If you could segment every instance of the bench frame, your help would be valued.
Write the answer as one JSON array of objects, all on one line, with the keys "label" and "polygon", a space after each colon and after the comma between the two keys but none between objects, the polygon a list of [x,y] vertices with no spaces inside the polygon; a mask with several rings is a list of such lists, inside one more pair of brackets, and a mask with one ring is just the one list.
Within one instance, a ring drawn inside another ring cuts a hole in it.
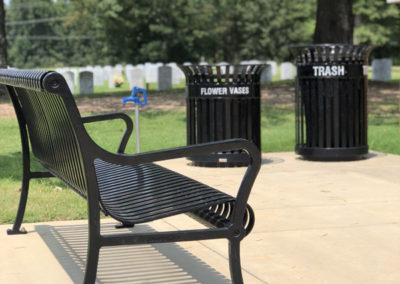
[{"label": "bench frame", "polygon": [[[18,100],[16,88],[23,88],[60,95],[67,108],[78,137],[79,142],[85,154],[83,160],[87,185],[88,223],[89,240],[84,283],[94,283],[96,279],[97,267],[100,247],[107,246],[142,244],[202,240],[224,238],[229,241],[229,260],[232,283],[243,283],[240,260],[240,242],[251,230],[254,224],[254,215],[247,203],[249,195],[261,165],[260,152],[254,144],[244,139],[235,139],[195,145],[131,155],[123,154],[133,128],[132,120],[126,114],[116,113],[86,117],[81,117],[64,78],[56,72],[0,69],[0,84],[5,85],[14,106],[19,125],[22,149],[22,188],[18,211],[13,227],[6,232],[11,235],[25,233],[27,232],[21,227],[28,197],[30,179],[55,177],[53,173],[47,171],[41,172],[31,172],[29,133],[24,115]],[[107,162],[123,166],[132,166],[159,161],[220,152],[232,151],[233,150],[241,150],[249,155],[250,161],[235,198],[235,202],[227,226],[218,227],[206,218],[201,219],[201,223],[207,223],[209,228],[205,229],[187,230],[160,232],[114,234],[110,235],[101,235],[100,224],[99,194],[96,175],[93,169],[93,161],[99,158]],[[120,118],[126,123],[126,130],[121,140],[117,153],[111,153],[98,146],[90,137],[84,127],[84,123],[90,123]]]}]

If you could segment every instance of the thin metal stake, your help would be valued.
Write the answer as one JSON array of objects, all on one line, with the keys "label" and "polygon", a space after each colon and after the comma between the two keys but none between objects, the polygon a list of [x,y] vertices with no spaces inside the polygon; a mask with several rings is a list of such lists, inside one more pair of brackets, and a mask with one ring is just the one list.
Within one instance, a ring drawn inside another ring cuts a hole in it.
[{"label": "thin metal stake", "polygon": [[146,90],[142,89],[143,88],[134,87],[132,91],[131,96],[126,98],[123,98],[122,104],[125,105],[125,103],[129,101],[133,101],[135,105],[135,123],[136,149],[136,153],[140,153],[140,135],[139,114],[139,105],[143,106],[147,105],[147,97]]},{"label": "thin metal stake", "polygon": [[136,143],[136,153],[139,153],[140,151],[140,136],[139,113],[139,105],[137,104],[135,104],[135,125]]}]

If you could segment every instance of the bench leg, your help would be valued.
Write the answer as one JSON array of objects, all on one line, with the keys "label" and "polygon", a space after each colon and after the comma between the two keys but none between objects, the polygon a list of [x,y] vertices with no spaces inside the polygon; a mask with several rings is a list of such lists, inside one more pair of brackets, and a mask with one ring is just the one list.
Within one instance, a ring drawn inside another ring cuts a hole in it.
[{"label": "bench leg", "polygon": [[[98,265],[99,253],[100,248],[96,242],[91,240],[89,240],[87,256],[86,265],[86,267],[84,279],[84,284],[90,284],[95,283],[96,279],[97,269]],[[90,234],[89,237],[90,239]]]},{"label": "bench leg", "polygon": [[118,229],[129,228],[133,228],[134,226],[134,224],[131,224],[121,223],[114,226],[116,227],[114,228]]},{"label": "bench leg", "polygon": [[242,273],[241,273],[240,252],[240,242],[241,241],[233,239],[235,240],[229,240],[229,260],[231,279],[233,284],[243,284]]},{"label": "bench leg", "polygon": [[25,234],[28,232],[23,228],[21,228],[21,226],[23,219],[25,211],[28,196],[29,186],[29,181],[30,181],[29,177],[23,177],[21,192],[20,200],[16,218],[12,229],[8,229],[7,232],[8,235],[21,234]]}]

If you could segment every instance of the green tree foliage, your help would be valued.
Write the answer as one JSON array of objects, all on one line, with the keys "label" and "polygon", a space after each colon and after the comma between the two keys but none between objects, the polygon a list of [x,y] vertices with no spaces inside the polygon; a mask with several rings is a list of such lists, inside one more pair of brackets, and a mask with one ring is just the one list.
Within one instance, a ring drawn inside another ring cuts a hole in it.
[{"label": "green tree foliage", "polygon": [[[256,58],[260,56],[264,59],[289,60],[289,52],[286,47],[290,44],[307,43],[311,43],[314,30],[315,23],[316,5],[315,0],[305,0],[301,1],[293,0],[270,0],[268,1],[255,1],[260,3],[256,7],[253,1],[247,1],[250,13],[245,14],[247,18],[245,22],[247,23],[246,33],[247,37],[246,43],[247,49],[254,49],[243,56]],[[257,16],[253,18],[252,14]],[[257,21],[262,18],[261,22]]]},{"label": "green tree foliage", "polygon": [[[202,60],[210,62],[226,61],[235,63],[250,59],[274,59],[279,61],[291,59],[286,45],[297,43],[311,43],[315,25],[317,0],[309,0],[148,0],[37,0],[33,1],[21,0],[10,0],[10,4],[7,8],[7,26],[9,65],[22,68],[104,64],[156,62],[198,62]],[[357,17],[355,35],[357,43],[367,43],[384,46],[378,51],[387,56],[395,54],[400,44],[399,11],[397,5],[387,5],[384,0],[355,0],[353,11]],[[10,24],[20,21],[55,18],[55,21],[34,22],[27,24]],[[45,36],[45,40],[32,39],[31,36]]]},{"label": "green tree foliage", "polygon": [[[29,24],[29,20],[54,18],[60,16],[60,11],[56,9],[59,7],[50,0],[41,1],[42,5],[30,5],[24,0],[12,0],[7,10],[7,14],[6,20],[9,25],[6,28],[7,36],[8,40],[9,64],[16,67],[26,67],[31,68],[44,65],[51,66],[57,63],[60,56],[59,51],[66,49],[59,43],[42,37],[47,35],[56,36],[62,36],[63,31],[59,29],[56,21],[52,22],[46,22],[34,24]],[[32,37],[37,37],[37,40],[32,40]]]},{"label": "green tree foliage", "polygon": [[[95,49],[103,54],[98,58],[107,58],[111,63],[122,62],[137,63],[147,61],[174,61],[178,62],[206,60],[212,62],[221,60],[235,62],[246,59],[256,58],[265,59],[287,59],[288,51],[282,47],[291,43],[311,41],[314,23],[315,5],[315,0],[307,0],[300,2],[293,0],[255,0],[251,1],[239,0],[138,0],[134,1],[124,0],[114,0],[88,1],[81,0],[73,2],[78,15],[77,22],[86,21],[86,16],[90,17],[91,29],[97,29],[97,41],[102,42],[102,47]],[[83,22],[78,26],[86,26]]]},{"label": "green tree foliage", "polygon": [[67,0],[42,0],[39,2],[29,2],[25,0],[11,0],[10,4],[7,8],[6,20],[8,24],[6,28],[8,43],[8,61],[10,66],[21,68],[54,67],[93,64],[97,61],[96,55],[91,51],[96,50],[93,46],[95,35],[91,32],[87,32],[83,25],[86,21],[77,22],[73,19],[78,15],[72,8],[71,1]]},{"label": "green tree foliage", "polygon": [[[96,48],[99,58],[104,58],[113,64],[122,62],[137,63],[147,61],[174,61],[179,62],[197,60],[206,52],[212,51],[215,44],[216,36],[210,15],[214,10],[213,5],[201,0],[139,0],[135,1],[119,0],[86,1],[82,0],[74,3],[77,15],[76,22],[86,21],[85,15],[90,14],[90,24],[87,28],[96,30],[96,41],[102,43],[101,48]],[[84,22],[78,25],[83,26]]]},{"label": "green tree foliage", "polygon": [[216,26],[216,30],[220,45],[213,57],[217,59],[236,62],[242,60],[258,58],[259,59],[266,59],[287,60],[289,56],[287,45],[295,43],[310,43],[312,37],[316,7],[315,6],[315,0],[305,0],[300,2],[295,0],[255,0],[251,1],[241,0],[221,0],[219,6],[216,5],[216,13],[214,19]]},{"label": "green tree foliage", "polygon": [[356,0],[353,7],[353,10],[356,15],[355,42],[371,44],[377,46],[377,49],[373,52],[373,56],[378,57],[397,57],[399,56],[398,52],[400,44],[400,12],[399,5],[396,4],[388,5],[385,0]]},{"label": "green tree foliage", "polygon": [[[37,23],[9,26],[7,32],[9,37],[10,65],[17,67],[28,67],[95,64],[138,63],[147,61],[158,62],[166,62],[173,61],[181,63],[187,61],[196,62],[203,60],[210,62],[224,61],[235,62],[252,58],[286,60],[289,52],[283,47],[291,43],[302,42],[310,42],[314,23],[315,0],[307,0],[300,2],[296,0],[255,0],[251,1],[239,0],[79,0],[72,1],[64,0],[41,0],[41,5],[26,5],[26,0],[10,0],[7,21],[12,22],[23,20],[62,17],[60,21]],[[39,35],[46,36],[58,36],[58,40],[33,40],[25,37]],[[90,39],[74,38],[78,36],[92,37]]]}]

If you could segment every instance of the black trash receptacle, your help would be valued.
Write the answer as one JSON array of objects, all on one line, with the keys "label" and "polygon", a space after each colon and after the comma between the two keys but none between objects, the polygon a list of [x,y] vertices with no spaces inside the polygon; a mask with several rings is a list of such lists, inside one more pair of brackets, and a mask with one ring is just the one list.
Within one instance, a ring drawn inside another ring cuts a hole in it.
[{"label": "black trash receptacle", "polygon": [[[260,126],[260,74],[267,65],[185,65],[179,66],[185,75],[187,88],[187,144],[189,145],[235,138],[245,138],[255,143],[261,149]],[[194,166],[225,167],[246,166],[249,162],[247,154],[239,151],[233,151],[194,156],[189,158]]]},{"label": "black trash receptacle", "polygon": [[291,46],[291,50],[296,57],[297,72],[295,101],[296,109],[296,142],[295,151],[306,159],[315,160],[351,160],[358,159],[368,153],[367,132],[367,85],[368,57],[373,47],[368,46],[341,44],[317,44],[315,45],[301,45]]}]

